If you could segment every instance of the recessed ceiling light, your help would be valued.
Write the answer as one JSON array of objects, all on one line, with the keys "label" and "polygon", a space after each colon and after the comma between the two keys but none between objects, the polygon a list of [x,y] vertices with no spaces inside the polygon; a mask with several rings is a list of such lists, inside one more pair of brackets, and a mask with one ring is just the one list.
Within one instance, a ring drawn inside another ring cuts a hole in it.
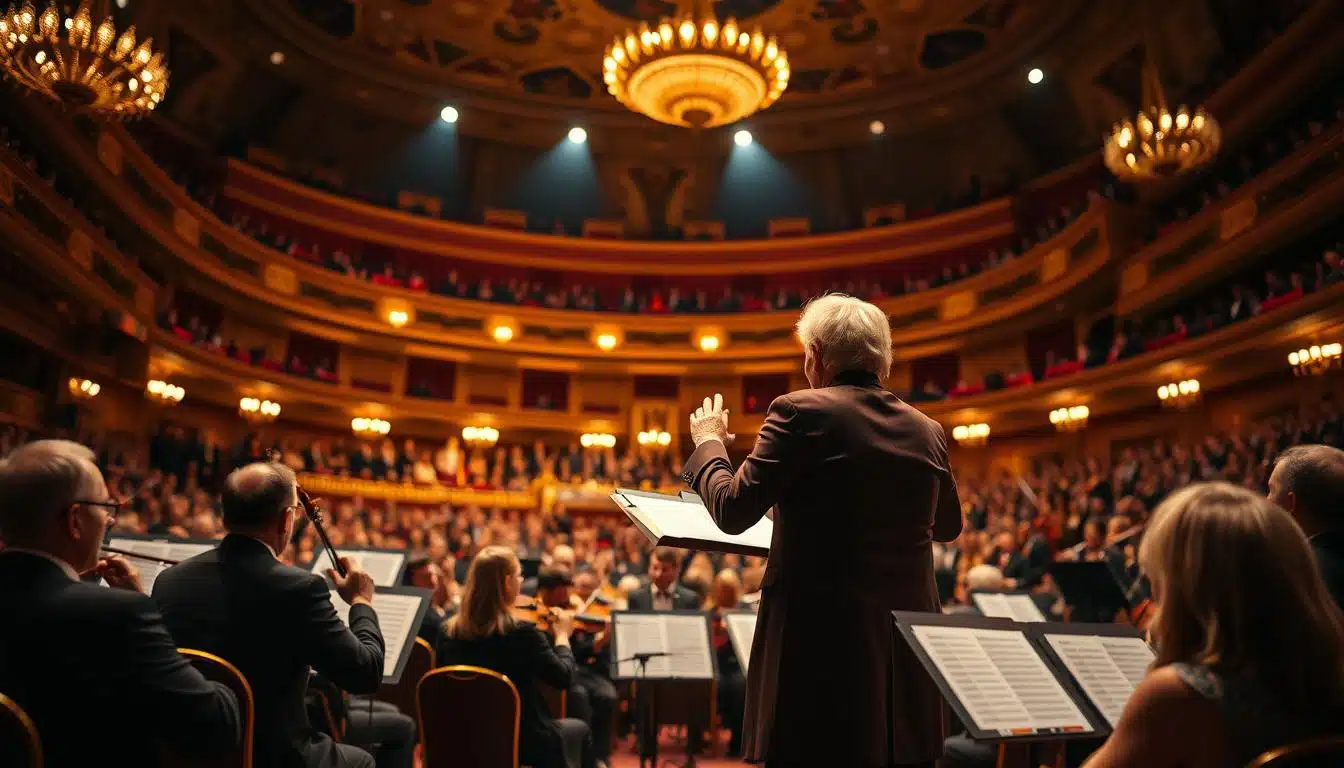
[{"label": "recessed ceiling light", "polygon": [[570,129],[568,136],[569,141],[576,144],[582,144],[586,142],[587,138],[587,133],[584,128],[576,126]]},{"label": "recessed ceiling light", "polygon": [[286,59],[285,54],[281,51],[274,51],[269,58],[270,62],[274,65],[282,65]]},{"label": "recessed ceiling light", "polygon": [[446,123],[452,124],[457,122],[459,118],[459,111],[454,107],[450,105],[442,108],[440,115],[441,120]]},{"label": "recessed ceiling light", "polygon": [[1033,68],[1028,73],[1027,78],[1030,84],[1038,84],[1042,82],[1045,76],[1043,70],[1039,68]]},{"label": "recessed ceiling light", "polygon": [[734,135],[734,141],[738,147],[744,147],[750,146],[753,142],[753,136],[748,130],[739,130]]},{"label": "recessed ceiling light", "polygon": [[884,134],[886,130],[886,126],[884,122],[880,120],[872,120],[869,125],[869,130],[872,135],[879,136]]}]

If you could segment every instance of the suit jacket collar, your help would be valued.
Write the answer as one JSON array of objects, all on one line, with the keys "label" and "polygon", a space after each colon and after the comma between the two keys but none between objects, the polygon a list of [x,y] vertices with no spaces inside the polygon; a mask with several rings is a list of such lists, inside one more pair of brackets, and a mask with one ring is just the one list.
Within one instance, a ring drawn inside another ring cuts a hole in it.
[{"label": "suit jacket collar", "polygon": [[34,550],[10,547],[0,552],[0,563],[6,563],[13,567],[26,568],[44,577],[53,580],[63,579],[72,582],[80,581],[78,574],[70,564],[47,553]]},{"label": "suit jacket collar", "polygon": [[242,534],[230,533],[221,541],[220,548],[229,552],[253,556],[268,556],[273,559],[278,559],[275,553],[269,545],[256,538]]},{"label": "suit jacket collar", "polygon": [[836,386],[843,385],[870,388],[881,388],[880,378],[875,374],[867,371],[857,370],[846,370],[834,376],[829,386]]}]

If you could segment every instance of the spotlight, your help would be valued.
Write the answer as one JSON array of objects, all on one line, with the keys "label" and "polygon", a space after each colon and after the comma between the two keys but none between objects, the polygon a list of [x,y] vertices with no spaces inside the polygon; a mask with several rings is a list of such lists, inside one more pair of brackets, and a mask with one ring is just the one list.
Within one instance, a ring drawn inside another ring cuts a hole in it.
[{"label": "spotlight", "polygon": [[869,125],[869,130],[872,135],[877,136],[884,135],[886,128],[885,123],[880,120],[873,120]]},{"label": "spotlight", "polygon": [[270,55],[269,59],[272,64],[278,66],[283,64],[286,58],[284,52],[276,50]]},{"label": "spotlight", "polygon": [[129,0],[116,0],[116,6],[121,9],[127,8],[129,4]]},{"label": "spotlight", "polygon": [[739,130],[734,135],[734,141],[738,147],[744,147],[750,146],[753,142],[753,136],[748,130]]},{"label": "spotlight", "polygon": [[1028,73],[1027,78],[1030,84],[1038,84],[1043,81],[1045,76],[1043,70],[1039,68],[1033,68]]},{"label": "spotlight", "polygon": [[584,128],[575,126],[569,130],[568,137],[569,141],[576,144],[582,144],[586,142],[587,138],[587,133]]},{"label": "spotlight", "polygon": [[449,124],[453,124],[457,122],[459,118],[459,112],[454,106],[444,106],[439,114],[442,121]]}]

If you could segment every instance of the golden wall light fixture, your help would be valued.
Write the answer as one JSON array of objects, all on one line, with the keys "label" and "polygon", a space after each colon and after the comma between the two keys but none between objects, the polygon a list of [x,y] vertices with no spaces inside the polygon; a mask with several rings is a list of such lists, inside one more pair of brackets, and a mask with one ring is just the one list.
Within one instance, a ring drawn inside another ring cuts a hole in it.
[{"label": "golden wall light fixture", "polygon": [[87,379],[79,378],[70,378],[68,381],[68,388],[73,398],[77,400],[84,401],[90,400],[96,397],[101,391],[101,386],[97,383]]},{"label": "golden wall light fixture", "polygon": [[505,344],[516,338],[519,334],[518,324],[512,317],[502,316],[494,316],[487,319],[486,326],[492,339],[498,343]]},{"label": "golden wall light fixture", "polygon": [[281,406],[273,401],[244,396],[239,402],[239,413],[246,420],[253,423],[266,423],[273,422],[281,412]]},{"label": "golden wall light fixture", "polygon": [[1057,430],[1065,432],[1081,430],[1086,427],[1091,410],[1085,405],[1065,407],[1052,410],[1049,417],[1051,422]]},{"label": "golden wall light fixture", "polygon": [[692,336],[695,346],[704,353],[716,353],[724,345],[725,333],[723,328],[716,326],[704,326],[694,330]]},{"label": "golden wall light fixture", "polygon": [[721,22],[713,12],[710,0],[699,0],[692,12],[631,28],[617,38],[606,48],[603,59],[604,80],[610,93],[631,110],[667,124],[693,128],[710,128],[734,123],[774,104],[787,88],[790,75],[789,60],[776,39],[757,28],[746,30],[733,17]]},{"label": "golden wall light fixture", "polygon": [[608,352],[612,351],[621,345],[624,341],[624,332],[619,326],[611,325],[598,325],[592,330],[591,337],[593,342],[601,351]]},{"label": "golden wall light fixture", "polygon": [[976,424],[960,425],[953,428],[952,435],[955,441],[961,446],[975,446],[984,445],[987,441],[991,430],[988,424],[984,423],[974,423]]},{"label": "golden wall light fixture", "polygon": [[463,441],[471,447],[488,447],[496,444],[500,434],[495,427],[481,425],[483,426],[470,426],[464,427],[461,433]]},{"label": "golden wall light fixture", "polygon": [[671,441],[671,436],[668,432],[654,428],[638,433],[637,438],[639,445],[646,447],[657,447],[664,448],[670,445]]},{"label": "golden wall light fixture", "polygon": [[1295,375],[1301,376],[1314,375],[1320,375],[1341,366],[1341,344],[1336,342],[1319,345],[1313,345],[1288,354],[1288,360],[1294,371]]},{"label": "golden wall light fixture", "polygon": [[586,433],[580,436],[580,443],[583,448],[610,448],[614,447],[616,443],[616,439],[614,435],[609,433]]},{"label": "golden wall light fixture", "polygon": [[149,380],[146,385],[146,396],[153,402],[165,405],[175,405],[183,400],[185,396],[185,388],[160,380]]},{"label": "golden wall light fixture", "polygon": [[[12,5],[0,18],[0,71],[23,87],[78,111],[109,119],[133,119],[143,117],[156,108],[167,91],[169,75],[162,52],[155,52],[150,37],[138,42],[133,24],[119,35],[107,0],[96,3],[83,0],[71,16],[63,14],[53,2],[40,12],[31,0],[18,5]],[[95,4],[100,8],[96,17],[92,9]]]},{"label": "golden wall light fixture", "polygon": [[357,417],[352,419],[351,426],[352,430],[356,436],[367,439],[385,436],[390,433],[391,426],[388,421],[375,418]]},{"label": "golden wall light fixture", "polygon": [[1163,405],[1180,409],[1191,407],[1199,401],[1201,396],[1201,389],[1199,381],[1195,379],[1187,379],[1179,382],[1162,385],[1157,390],[1158,397]]}]

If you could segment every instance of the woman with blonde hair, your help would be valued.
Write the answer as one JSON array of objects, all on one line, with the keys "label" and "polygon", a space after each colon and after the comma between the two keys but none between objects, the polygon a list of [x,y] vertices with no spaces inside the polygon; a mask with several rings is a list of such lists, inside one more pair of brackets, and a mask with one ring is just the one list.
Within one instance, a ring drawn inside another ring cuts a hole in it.
[{"label": "woman with blonde hair", "polygon": [[1156,612],[1149,630],[1158,655],[1146,678],[1136,687],[1111,737],[1084,768],[1225,768],[1245,765],[1264,751],[1309,738],[1344,734],[1344,617],[1331,599],[1316,568],[1305,536],[1288,514],[1267,499],[1227,483],[1201,483],[1172,494],[1154,513],[1139,550],[1139,564],[1152,583]]},{"label": "woman with blonde hair", "polygon": [[554,647],[536,626],[515,620],[510,611],[522,586],[522,567],[514,550],[500,546],[487,546],[471,561],[457,614],[445,622],[444,638],[439,642],[436,657],[440,665],[469,665],[487,668],[505,675],[517,688],[520,700],[519,755],[520,763],[541,768],[592,768],[595,764],[588,726],[578,719],[553,719],[538,688],[539,682],[563,691],[569,689],[577,673],[577,663],[570,646],[573,614],[560,612],[552,624]]}]

